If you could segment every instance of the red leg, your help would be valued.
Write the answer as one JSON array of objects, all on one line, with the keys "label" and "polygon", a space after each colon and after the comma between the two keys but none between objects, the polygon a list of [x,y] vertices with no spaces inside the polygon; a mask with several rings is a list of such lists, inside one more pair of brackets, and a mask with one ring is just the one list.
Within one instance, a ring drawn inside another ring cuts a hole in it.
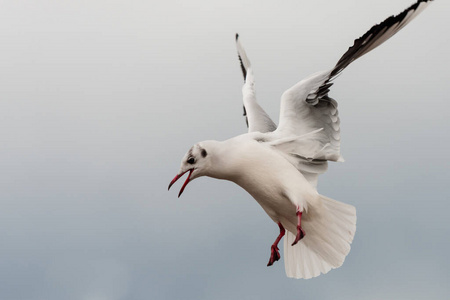
[{"label": "red leg", "polygon": [[269,266],[273,265],[274,262],[279,260],[281,257],[279,251],[278,244],[281,239],[285,234],[285,230],[281,223],[279,221],[278,223],[278,227],[279,225],[280,232],[274,243],[272,244],[271,249],[271,255],[268,263],[267,266]]},{"label": "red leg", "polygon": [[297,228],[297,232],[296,237],[292,245],[293,246],[305,236],[305,233],[301,227],[301,222],[302,212],[301,212],[299,207],[297,205],[297,210],[296,214],[298,219]]}]

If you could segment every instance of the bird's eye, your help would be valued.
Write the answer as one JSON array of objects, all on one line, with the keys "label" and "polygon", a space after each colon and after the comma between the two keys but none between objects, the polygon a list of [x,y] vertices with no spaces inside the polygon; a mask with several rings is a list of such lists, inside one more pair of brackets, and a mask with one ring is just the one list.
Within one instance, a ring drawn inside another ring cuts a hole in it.
[{"label": "bird's eye", "polygon": [[195,158],[194,157],[190,157],[187,161],[187,163],[192,164],[196,163],[195,162]]}]

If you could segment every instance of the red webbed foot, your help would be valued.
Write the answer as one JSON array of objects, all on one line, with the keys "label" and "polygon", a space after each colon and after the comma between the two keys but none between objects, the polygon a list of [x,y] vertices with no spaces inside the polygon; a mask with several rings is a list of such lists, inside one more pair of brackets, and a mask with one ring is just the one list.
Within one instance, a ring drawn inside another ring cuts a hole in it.
[{"label": "red webbed foot", "polygon": [[279,251],[278,244],[281,239],[285,234],[285,230],[281,223],[279,222],[278,221],[278,225],[280,229],[280,232],[274,243],[271,246],[271,255],[268,263],[267,266],[269,266],[273,265],[274,262],[279,260],[281,257]]},{"label": "red webbed foot", "polygon": [[281,257],[279,252],[279,248],[275,245],[272,245],[271,248],[271,255],[268,263],[267,266],[269,266],[273,265],[274,262],[279,260]]}]

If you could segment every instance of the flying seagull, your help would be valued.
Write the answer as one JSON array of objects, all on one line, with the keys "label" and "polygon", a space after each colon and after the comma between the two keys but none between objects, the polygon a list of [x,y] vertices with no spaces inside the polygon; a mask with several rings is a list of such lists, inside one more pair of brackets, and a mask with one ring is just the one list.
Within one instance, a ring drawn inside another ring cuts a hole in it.
[{"label": "flying seagull", "polygon": [[354,43],[332,69],[313,74],[293,86],[282,94],[278,127],[256,101],[254,87],[254,78],[250,62],[236,33],[236,44],[245,82],[242,90],[243,94],[244,112],[249,132],[224,141],[209,140],[197,143],[183,157],[179,172],[171,182],[169,188],[186,173],[189,173],[178,195],[180,196],[189,182],[198,177],[205,176],[232,181],[247,191],[261,206],[268,215],[279,227],[280,233],[270,248],[269,266],[280,259],[278,244],[284,235],[284,252],[285,270],[288,277],[309,279],[341,266],[349,252],[356,229],[356,211],[354,207],[319,194],[316,189],[318,176],[327,170],[328,161],[343,161],[340,151],[340,121],[338,115],[337,102],[328,95],[334,79],[352,62],[377,47],[394,35],[429,5],[432,0],[419,0],[401,13],[390,17],[381,23],[374,26]]}]

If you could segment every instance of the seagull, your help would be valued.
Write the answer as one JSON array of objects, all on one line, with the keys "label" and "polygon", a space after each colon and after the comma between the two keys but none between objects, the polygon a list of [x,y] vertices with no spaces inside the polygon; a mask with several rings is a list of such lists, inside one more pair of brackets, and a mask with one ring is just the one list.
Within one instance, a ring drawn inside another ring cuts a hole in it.
[{"label": "seagull", "polygon": [[177,197],[182,194],[188,183],[196,178],[203,176],[232,181],[248,192],[260,205],[267,214],[279,226],[279,234],[270,248],[269,266],[280,259],[278,244],[284,236],[284,255],[285,269],[287,277],[309,279],[326,273],[341,266],[349,252],[356,230],[356,207],[329,198],[318,193],[317,188],[318,176],[327,170],[328,161],[340,162],[344,160],[340,153],[340,120],[338,115],[337,102],[328,95],[335,78],[352,62],[379,46],[405,26],[430,4],[432,0],[419,0],[399,14],[391,17],[374,26],[361,37],[355,40],[353,45],[344,54],[333,68],[310,75],[287,90],[282,94],[278,127],[256,101],[253,71],[250,62],[236,33],[236,44],[241,67],[244,77],[243,94],[244,114],[249,132],[223,141],[208,140],[200,142],[191,147],[182,159],[179,172],[169,184],[169,188],[187,172],[187,177]]}]

